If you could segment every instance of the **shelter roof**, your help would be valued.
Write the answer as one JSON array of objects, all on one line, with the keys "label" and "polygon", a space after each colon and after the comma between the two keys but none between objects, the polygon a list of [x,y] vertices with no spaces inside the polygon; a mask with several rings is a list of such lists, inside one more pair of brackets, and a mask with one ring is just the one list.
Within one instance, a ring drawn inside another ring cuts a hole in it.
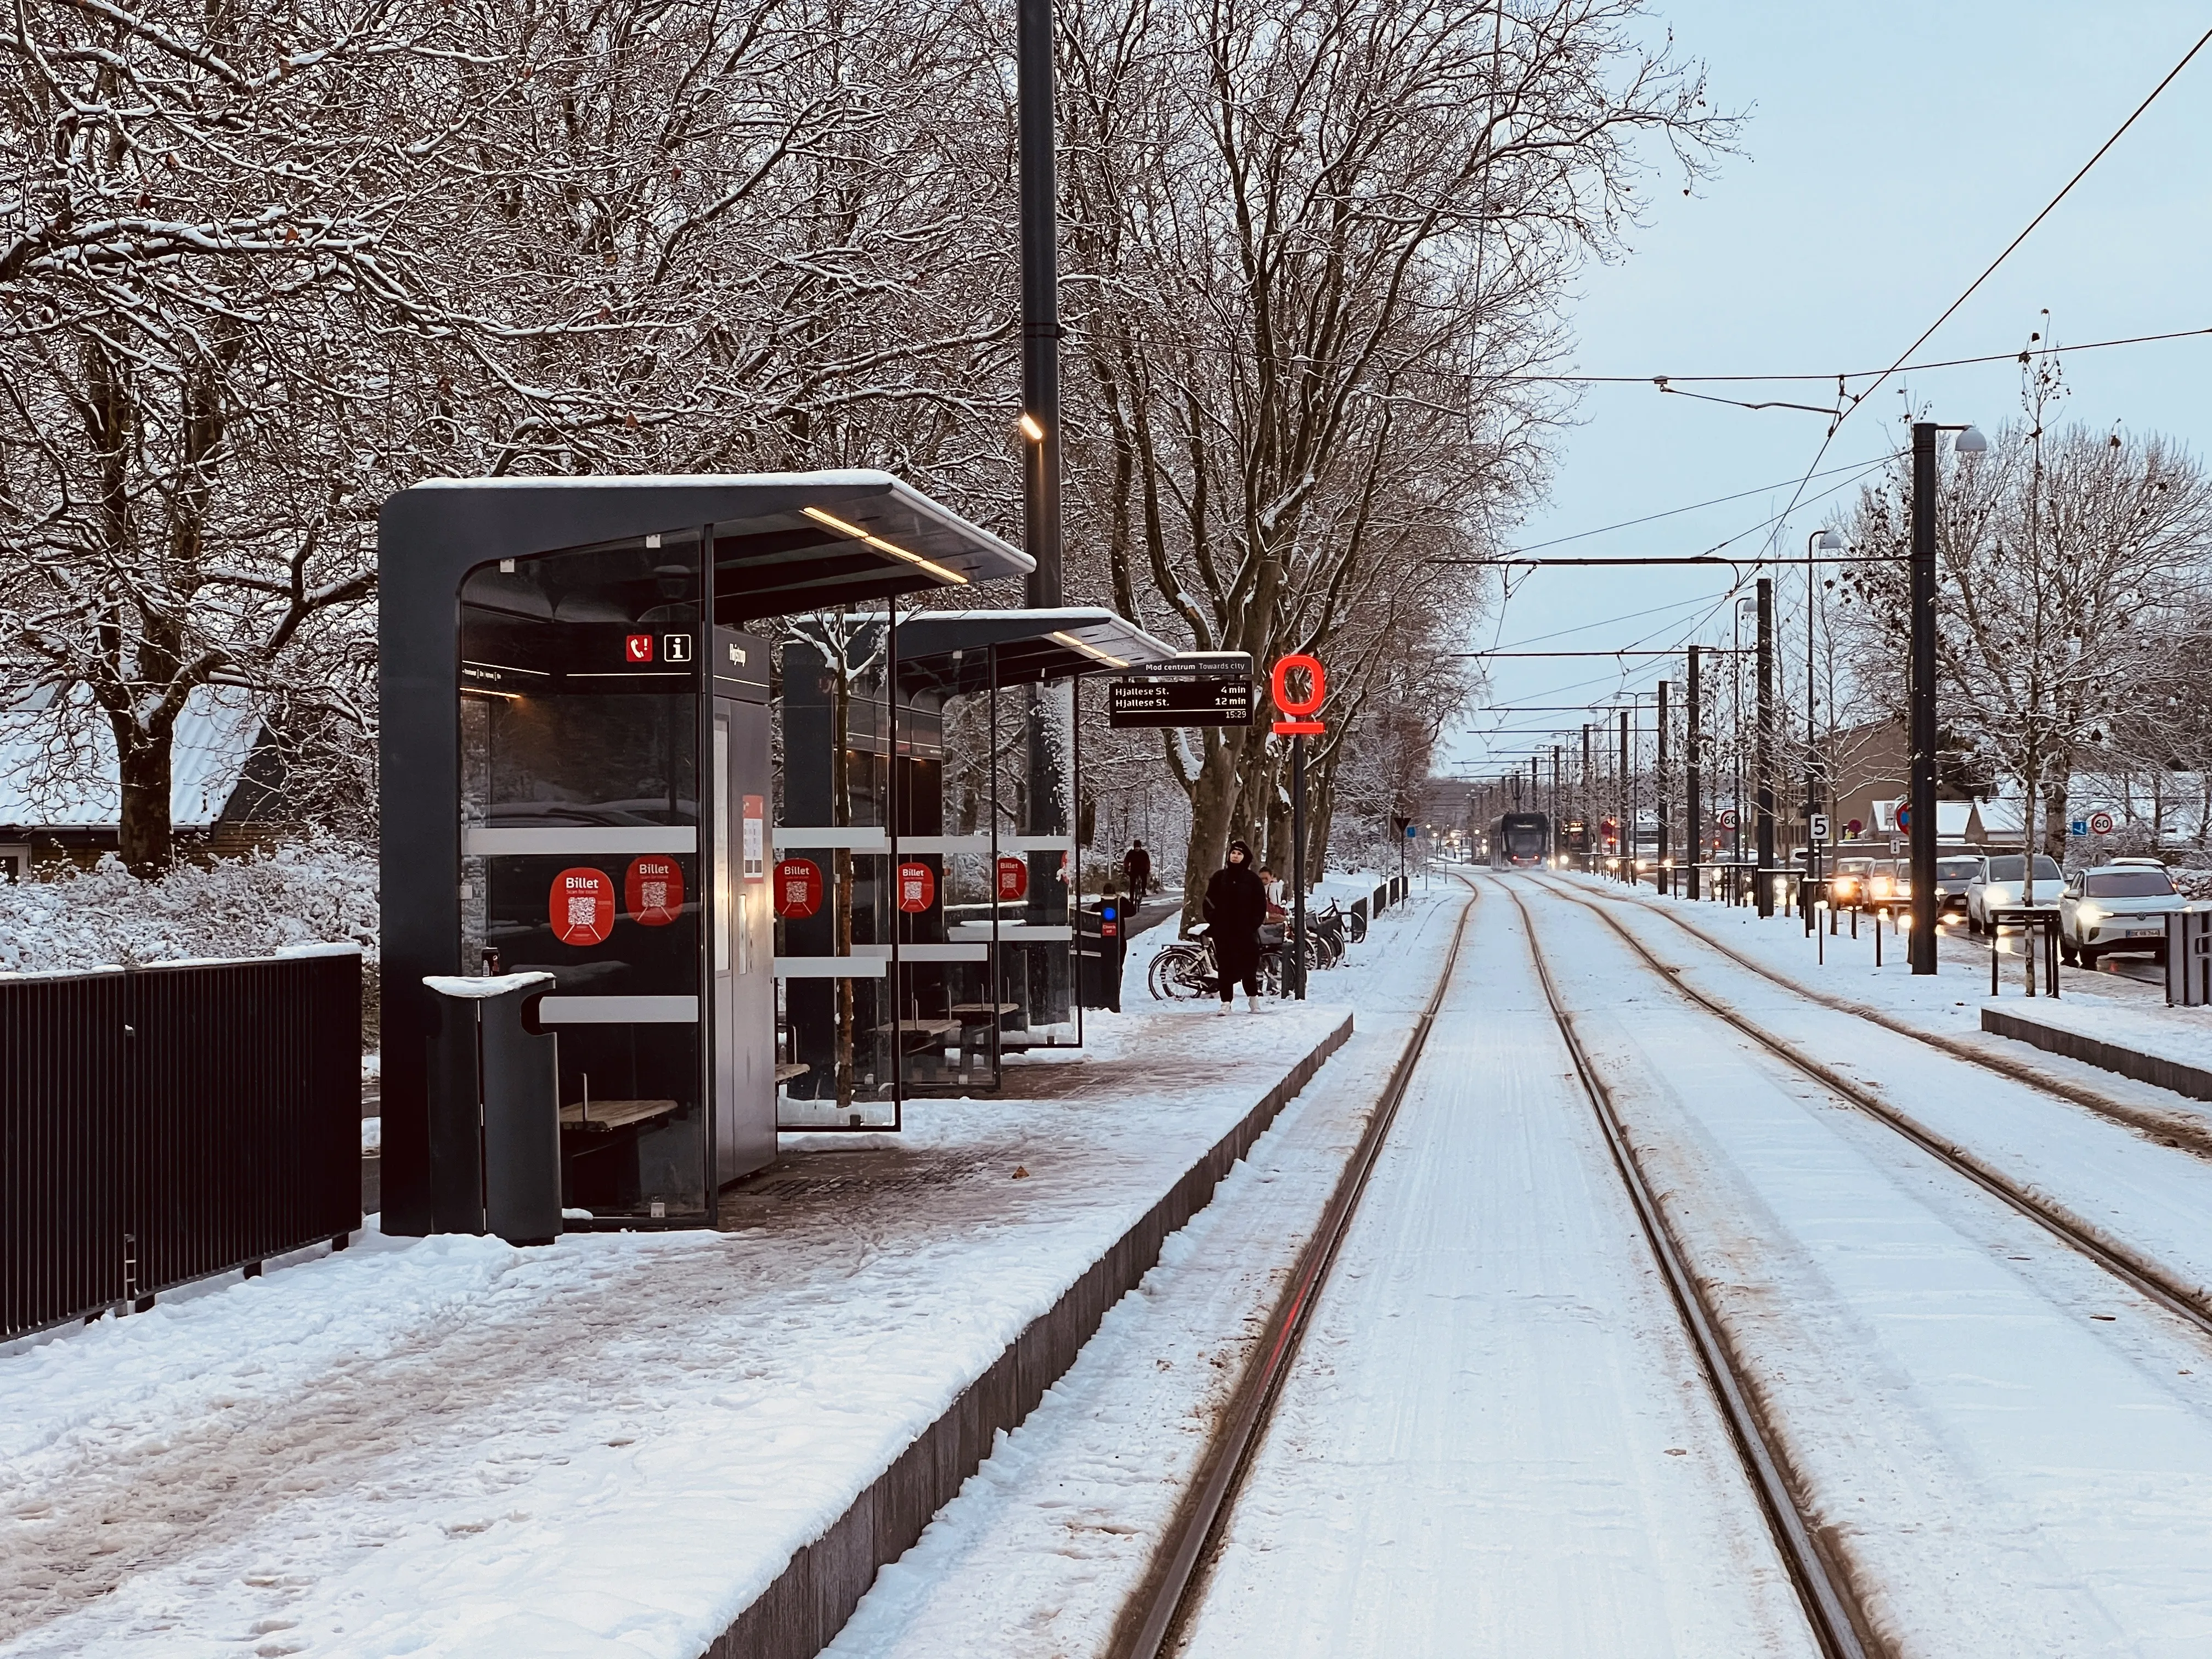
[{"label": "shelter roof", "polygon": [[1177,656],[1176,648],[1106,608],[1092,606],[1035,610],[922,611],[901,619],[898,633],[900,678],[908,685],[923,684],[950,696],[988,690],[994,679],[999,686],[1032,684],[1103,671],[1115,671],[1157,664]]},{"label": "shelter roof", "polygon": [[734,626],[745,620],[1024,574],[1035,567],[1030,556],[881,471],[842,470],[800,473],[428,479],[388,499],[381,514],[386,588],[393,585],[393,568],[427,556],[450,598],[453,563],[460,557],[471,567],[496,560],[617,544],[695,548],[702,531],[713,536],[716,622]]}]

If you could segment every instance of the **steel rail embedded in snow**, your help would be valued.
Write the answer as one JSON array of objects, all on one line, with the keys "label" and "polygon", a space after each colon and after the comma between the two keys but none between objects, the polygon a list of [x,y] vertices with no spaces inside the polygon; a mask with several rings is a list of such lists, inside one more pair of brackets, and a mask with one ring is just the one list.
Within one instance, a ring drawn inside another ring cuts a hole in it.
[{"label": "steel rail embedded in snow", "polygon": [[1723,1336],[1641,1170],[1609,1090],[1589,1059],[1557,988],[1525,902],[1509,888],[1507,892],[1519,912],[1539,981],[1648,1242],[1667,1283],[1796,1589],[1816,1639],[1829,1659],[1866,1659],[1870,1650],[1861,1632],[1863,1621],[1846,1575],[1819,1547],[1812,1524],[1799,1507],[1779,1455]]},{"label": "steel rail embedded in snow", "polygon": [[[1669,908],[1641,904],[1638,908],[1665,919],[1692,938],[1783,989],[1831,1010],[1859,1018],[1956,1059],[2094,1113],[2132,1131],[2152,1135],[2164,1144],[2212,1163],[2212,1133],[2148,1110],[2136,1109],[2089,1088],[2038,1073],[2027,1065],[1979,1052],[1957,1039],[1917,1030],[1881,1009],[1814,990],[1792,981],[1688,922]],[[1599,896],[1617,903],[1635,904],[1624,895],[1608,891]],[[1547,881],[1552,890],[1567,895],[1573,890]],[[2164,985],[2162,969],[2157,977],[2142,981]]]},{"label": "steel rail embedded in snow", "polygon": [[[2145,1297],[2188,1322],[2202,1334],[2212,1337],[2212,1307],[2203,1292],[2172,1281],[2159,1267],[2118,1240],[2107,1242],[2046,1205],[1965,1148],[1944,1141],[1895,1110],[1877,1095],[1767,1031],[1730,1006],[1681,982],[1680,970],[1662,963],[1615,918],[1589,898],[1547,882],[1546,889],[1589,910],[1613,931],[1664,984],[1752,1040],[1789,1065],[1890,1128],[1942,1164],[1978,1186]],[[1825,1000],[1778,979],[1776,982],[1809,1001],[1825,1006]]]},{"label": "steel rail embedded in snow", "polygon": [[1216,1542],[1296,1354],[1316,1302],[1356,1213],[1449,987],[1476,895],[1471,883],[1469,896],[1460,912],[1447,956],[1433,990],[1389,1078],[1383,1094],[1339,1182],[1260,1344],[1255,1348],[1195,1482],[1170,1525],[1140,1587],[1127,1605],[1109,1650],[1115,1659],[1156,1659],[1197,1605],[1200,1566]]}]

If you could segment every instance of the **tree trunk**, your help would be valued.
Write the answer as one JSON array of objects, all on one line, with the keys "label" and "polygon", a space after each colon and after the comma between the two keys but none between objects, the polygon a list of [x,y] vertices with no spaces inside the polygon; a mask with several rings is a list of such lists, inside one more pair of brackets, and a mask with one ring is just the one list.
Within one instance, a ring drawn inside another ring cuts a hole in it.
[{"label": "tree trunk", "polygon": [[2041,850],[2063,865],[2066,854],[2069,830],[2069,797],[2070,787],[2070,764],[2062,761],[2055,762],[2043,781],[2045,807]]},{"label": "tree trunk", "polygon": [[173,860],[173,844],[171,819],[173,728],[146,732],[126,716],[110,716],[118,752],[120,777],[119,854],[131,874],[148,880],[165,873]]},{"label": "tree trunk", "polygon": [[1232,817],[1239,795],[1236,748],[1224,742],[1209,750],[1190,791],[1191,821],[1187,848],[1183,922],[1186,928],[1200,920],[1206,879],[1224,863]]}]

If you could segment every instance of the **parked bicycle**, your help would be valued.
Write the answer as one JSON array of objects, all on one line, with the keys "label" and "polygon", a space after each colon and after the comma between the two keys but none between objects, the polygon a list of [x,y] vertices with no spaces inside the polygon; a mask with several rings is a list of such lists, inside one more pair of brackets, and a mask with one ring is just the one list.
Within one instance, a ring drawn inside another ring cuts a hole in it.
[{"label": "parked bicycle", "polygon": [[[1147,970],[1147,988],[1154,1000],[1164,1001],[1192,1000],[1218,996],[1218,975],[1212,948],[1204,924],[1200,924],[1189,935],[1163,946]],[[1280,929],[1263,929],[1259,976],[1263,994],[1279,998],[1284,992],[1285,949]],[[1308,939],[1304,960],[1309,973],[1320,959],[1311,938]]]}]

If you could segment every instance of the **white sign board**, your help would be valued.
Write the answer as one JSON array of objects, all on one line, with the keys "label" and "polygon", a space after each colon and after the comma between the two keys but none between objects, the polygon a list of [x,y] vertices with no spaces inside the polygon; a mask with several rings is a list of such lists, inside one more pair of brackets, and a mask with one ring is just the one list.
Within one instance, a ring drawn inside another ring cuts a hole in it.
[{"label": "white sign board", "polygon": [[1824,813],[1814,813],[1810,818],[1810,838],[1816,844],[1826,844],[1831,838],[1831,823],[1829,816]]}]

